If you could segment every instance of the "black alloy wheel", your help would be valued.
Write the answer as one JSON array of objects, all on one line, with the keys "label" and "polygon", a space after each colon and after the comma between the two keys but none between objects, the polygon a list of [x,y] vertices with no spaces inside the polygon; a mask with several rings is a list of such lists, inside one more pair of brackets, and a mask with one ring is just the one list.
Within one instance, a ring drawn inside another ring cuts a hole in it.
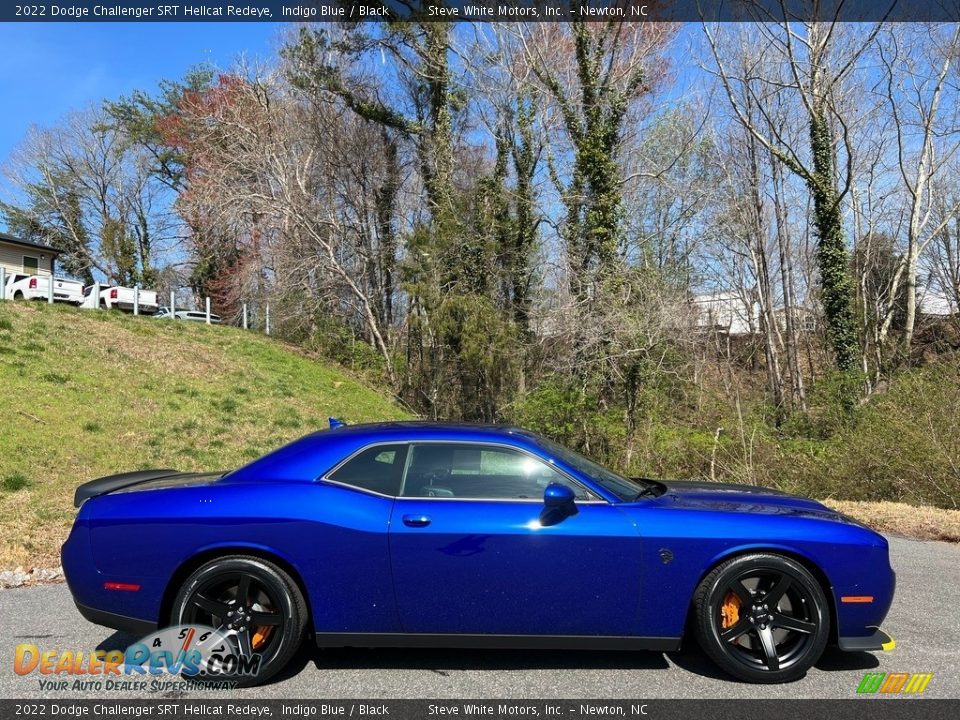
[{"label": "black alloy wheel", "polygon": [[742,680],[765,683],[786,682],[800,678],[820,658],[829,637],[830,615],[823,589],[807,569],[793,559],[773,554],[755,554],[735,558],[720,565],[705,577],[696,592],[695,601],[698,640],[705,651],[723,670]]},{"label": "black alloy wheel", "polygon": [[256,676],[229,676],[221,675],[216,678],[236,681],[240,687],[261,684],[285,666],[297,651],[303,639],[307,616],[306,602],[296,582],[283,570],[270,562],[251,556],[232,556],[208,562],[192,573],[179,591],[173,605],[170,621],[174,624],[196,624],[210,626],[220,631],[235,643],[235,649],[242,658],[261,657]]}]

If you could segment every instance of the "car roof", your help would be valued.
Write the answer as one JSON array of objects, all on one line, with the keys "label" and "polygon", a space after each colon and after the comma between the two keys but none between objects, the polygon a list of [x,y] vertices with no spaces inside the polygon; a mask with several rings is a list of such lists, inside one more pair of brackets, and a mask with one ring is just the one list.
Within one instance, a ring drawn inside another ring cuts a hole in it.
[{"label": "car roof", "polygon": [[519,427],[505,424],[492,424],[419,420],[398,420],[369,423],[350,424],[322,430],[307,436],[326,440],[340,437],[365,443],[395,440],[435,440],[494,441],[498,439],[511,438],[515,441],[519,439],[530,441],[536,440],[538,436],[534,433]]},{"label": "car roof", "polygon": [[411,439],[434,439],[493,440],[506,437],[517,437],[529,440],[536,440],[537,434],[519,427],[505,424],[491,424],[460,422],[450,422],[423,420],[397,420],[380,422],[345,425],[316,433],[328,437],[335,434],[369,440],[398,438]]},{"label": "car roof", "polygon": [[531,449],[537,445],[538,437],[533,433],[513,426],[427,421],[396,421],[349,425],[314,432],[261,457],[225,477],[235,481],[266,479],[312,480],[338,463],[348,455],[368,445],[381,443],[422,441],[501,442],[515,447]]},{"label": "car roof", "polygon": [[393,420],[368,423],[345,424],[335,429],[351,432],[360,432],[382,430],[409,430],[413,429],[426,430],[464,430],[471,431],[506,432],[515,431],[526,432],[521,428],[505,424],[498,424],[429,420]]}]

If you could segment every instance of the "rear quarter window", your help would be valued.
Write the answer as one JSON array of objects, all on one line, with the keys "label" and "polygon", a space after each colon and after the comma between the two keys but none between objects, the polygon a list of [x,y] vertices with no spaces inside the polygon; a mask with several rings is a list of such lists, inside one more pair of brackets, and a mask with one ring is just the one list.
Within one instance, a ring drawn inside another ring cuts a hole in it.
[{"label": "rear quarter window", "polygon": [[361,451],[327,476],[329,480],[363,490],[389,496],[397,496],[399,492],[407,448],[401,444],[394,445],[379,445]]}]

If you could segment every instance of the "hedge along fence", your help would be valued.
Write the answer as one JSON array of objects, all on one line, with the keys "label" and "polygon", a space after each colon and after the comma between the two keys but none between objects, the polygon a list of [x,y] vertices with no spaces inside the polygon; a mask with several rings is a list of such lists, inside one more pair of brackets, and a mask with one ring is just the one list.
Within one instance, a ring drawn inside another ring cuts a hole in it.
[{"label": "hedge along fence", "polygon": [[[243,329],[254,329],[251,320],[251,315],[248,303],[242,303],[242,321],[241,325]],[[0,301],[13,298],[6,298],[6,292],[7,274],[5,269],[0,266]],[[264,306],[264,331],[266,335],[271,335],[271,318],[269,301]],[[140,287],[137,285],[132,288],[134,293],[133,314],[140,315]],[[171,320],[176,319],[177,308],[175,295],[175,291],[170,292],[169,316]],[[100,310],[100,283],[95,283],[93,287],[94,299],[93,308],[83,308]],[[47,302],[52,305],[55,301],[54,292],[54,277],[51,273],[48,285]],[[211,299],[207,296],[204,300],[205,311],[205,322],[212,325]],[[185,306],[182,310],[189,310]]]}]

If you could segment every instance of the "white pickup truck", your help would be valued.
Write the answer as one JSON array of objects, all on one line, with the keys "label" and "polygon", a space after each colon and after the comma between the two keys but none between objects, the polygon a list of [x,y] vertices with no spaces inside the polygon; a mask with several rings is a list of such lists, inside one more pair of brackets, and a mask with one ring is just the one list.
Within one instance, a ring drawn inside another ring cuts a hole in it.
[{"label": "white pickup truck", "polygon": [[54,301],[71,303],[78,306],[84,301],[83,286],[81,282],[58,277],[39,275],[31,275],[15,273],[7,277],[4,298],[16,300],[25,299],[48,300],[51,278],[53,283]]},{"label": "white pickup truck", "polygon": [[[136,289],[122,286],[113,286],[99,283],[99,303],[101,308],[110,309],[118,309],[128,312],[134,312]],[[151,315],[158,311],[157,292],[140,289],[139,294],[138,305],[140,314]],[[90,285],[83,288],[83,299],[81,307],[88,308],[96,308],[97,294],[95,290],[98,285]]]}]

